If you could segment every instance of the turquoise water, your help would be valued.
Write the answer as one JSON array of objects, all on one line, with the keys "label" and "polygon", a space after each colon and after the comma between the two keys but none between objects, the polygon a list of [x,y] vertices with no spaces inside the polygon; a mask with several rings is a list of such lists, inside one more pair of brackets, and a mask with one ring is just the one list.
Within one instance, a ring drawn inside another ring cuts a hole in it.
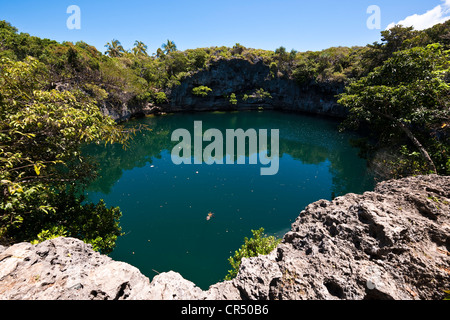
[{"label": "turquoise water", "polygon": [[[358,157],[358,150],[350,146],[349,141],[354,136],[337,132],[338,121],[296,114],[264,111],[253,112],[178,114],[147,118],[130,121],[127,126],[145,125],[153,130],[139,133],[126,150],[119,146],[91,146],[86,150],[100,162],[100,178],[90,186],[88,197],[95,202],[103,198],[108,206],[118,206],[122,209],[121,227],[125,234],[118,239],[116,248],[110,255],[113,259],[130,263],[151,279],[159,272],[175,271],[204,289],[223,279],[229,269],[228,258],[242,245],[244,237],[251,237],[251,230],[264,227],[267,234],[283,235],[306,205],[321,199],[328,199],[351,192],[358,193],[373,189],[374,183],[372,175],[367,170],[365,160]],[[188,164],[174,165],[171,160],[171,150],[178,142],[171,142],[171,134],[175,129],[186,128],[193,134],[194,121],[202,121],[204,130],[215,127],[225,133],[225,129],[280,129],[280,158],[278,174],[271,176],[260,176],[261,164],[252,165]],[[210,211],[215,215],[209,221],[205,218]]]}]

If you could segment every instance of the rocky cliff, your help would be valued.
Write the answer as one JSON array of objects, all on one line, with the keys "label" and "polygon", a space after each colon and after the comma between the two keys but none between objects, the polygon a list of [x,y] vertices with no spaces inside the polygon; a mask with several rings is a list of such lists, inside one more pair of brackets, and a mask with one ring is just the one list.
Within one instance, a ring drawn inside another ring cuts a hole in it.
[{"label": "rocky cliff", "polygon": [[74,238],[58,238],[35,245],[22,243],[6,248],[0,246],[0,299],[356,299],[443,299],[445,290],[450,289],[450,177],[430,175],[388,181],[378,184],[374,192],[367,192],[362,195],[350,194],[335,199],[331,202],[322,200],[310,205],[303,210],[279,246],[269,255],[243,259],[238,275],[234,280],[218,283],[203,291],[177,273],[169,272],[155,276],[151,281],[131,265],[113,260],[92,250],[90,246]]},{"label": "rocky cliff", "polygon": [[[155,105],[148,103],[140,105],[134,105],[131,98],[125,100],[130,101],[116,106],[104,103],[100,107],[103,113],[118,121],[126,120],[134,116],[150,114],[162,112],[234,110],[273,109],[308,113],[336,117],[345,117],[345,109],[337,103],[336,95],[343,92],[344,88],[343,83],[307,83],[300,85],[293,80],[286,78],[277,72],[272,70],[260,60],[250,62],[249,60],[237,59],[221,59],[213,62],[207,67],[184,78],[179,85],[174,87],[166,92],[169,103],[162,105]],[[211,89],[207,96],[200,96],[193,94],[192,90],[200,86],[205,86]],[[230,103],[230,96],[234,93],[236,97],[235,105]],[[260,94],[261,88],[265,94]]]},{"label": "rocky cliff", "polygon": [[[275,74],[270,68],[261,61],[251,62],[241,59],[233,59],[227,60],[223,59],[212,63],[209,67],[186,78],[170,92],[170,106],[167,110],[193,110],[197,111],[212,110],[235,110],[263,108],[295,111],[332,116],[343,116],[345,113],[343,108],[337,104],[335,95],[343,91],[343,84],[327,83],[321,84],[313,83],[300,85],[294,81]],[[213,90],[205,97],[193,95],[192,90],[199,86],[205,86]],[[236,97],[236,104],[230,104],[230,96],[234,93]],[[257,92],[262,88],[266,94],[265,96]]]}]

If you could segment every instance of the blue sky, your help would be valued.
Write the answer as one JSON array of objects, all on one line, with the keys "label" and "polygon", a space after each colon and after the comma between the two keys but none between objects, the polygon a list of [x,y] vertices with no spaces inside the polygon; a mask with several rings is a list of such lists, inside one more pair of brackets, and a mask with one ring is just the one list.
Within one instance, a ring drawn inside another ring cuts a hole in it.
[{"label": "blue sky", "polygon": [[[450,18],[450,0],[316,0],[312,1],[296,0],[161,0],[130,0],[126,1],[82,0],[34,0],[22,1],[0,0],[0,20],[7,20],[22,32],[59,41],[84,41],[104,52],[104,45],[113,39],[118,39],[126,49],[131,48],[135,40],[140,40],[148,45],[151,54],[168,39],[173,40],[181,51],[190,48],[217,46],[233,46],[236,42],[248,47],[273,50],[281,46],[300,51],[319,50],[334,46],[364,45],[380,40],[380,32],[394,23],[402,22],[422,28]],[[70,5],[77,5],[81,11],[81,29],[69,30],[65,24],[70,15],[66,11]],[[380,8],[381,18],[381,29],[369,29],[366,23],[371,14],[366,13],[369,5],[376,5]]]}]

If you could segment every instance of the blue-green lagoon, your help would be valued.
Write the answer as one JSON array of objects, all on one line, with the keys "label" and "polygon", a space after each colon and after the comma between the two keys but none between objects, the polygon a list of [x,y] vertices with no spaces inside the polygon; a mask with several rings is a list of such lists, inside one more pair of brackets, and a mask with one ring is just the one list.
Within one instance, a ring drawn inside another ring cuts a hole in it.
[{"label": "blue-green lagoon", "polygon": [[[230,267],[227,260],[242,244],[244,237],[250,237],[252,229],[264,227],[266,234],[275,234],[281,238],[306,205],[321,199],[328,199],[348,193],[360,193],[373,189],[374,180],[366,165],[366,161],[358,156],[358,150],[350,145],[350,139],[355,138],[354,134],[338,132],[339,121],[311,116],[273,111],[232,112],[189,113],[154,116],[128,122],[126,126],[145,125],[152,130],[139,132],[125,150],[119,145],[105,146],[89,146],[86,151],[98,160],[100,167],[100,176],[89,188],[88,196],[93,202],[103,198],[108,206],[119,206],[123,214],[120,222],[124,235],[119,238],[115,249],[110,255],[113,259],[130,263],[151,279],[158,273],[174,270],[203,289],[223,279]],[[173,164],[170,153],[177,142],[171,141],[172,131],[183,127],[193,133],[193,121],[202,121],[203,131],[213,127],[225,133],[226,129],[279,129],[279,169],[276,175],[260,175],[261,164],[201,164]],[[215,213],[208,221],[208,213]]]}]

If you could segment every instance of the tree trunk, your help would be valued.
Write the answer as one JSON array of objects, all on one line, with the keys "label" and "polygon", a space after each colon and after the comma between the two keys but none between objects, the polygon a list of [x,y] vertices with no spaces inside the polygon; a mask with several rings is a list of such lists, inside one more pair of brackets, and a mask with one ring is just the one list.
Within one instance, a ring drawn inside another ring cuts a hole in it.
[{"label": "tree trunk", "polygon": [[419,150],[424,158],[428,164],[430,169],[432,170],[434,174],[437,174],[437,170],[434,163],[426,150],[409,129],[404,123],[397,119],[389,115],[379,113],[383,116],[395,122],[405,133],[411,141]]},{"label": "tree trunk", "polygon": [[401,121],[397,121],[397,122],[401,129],[405,132],[408,137],[419,150],[427,162],[433,173],[437,174],[437,170],[434,163],[426,150],[422,145],[412,133]]}]

